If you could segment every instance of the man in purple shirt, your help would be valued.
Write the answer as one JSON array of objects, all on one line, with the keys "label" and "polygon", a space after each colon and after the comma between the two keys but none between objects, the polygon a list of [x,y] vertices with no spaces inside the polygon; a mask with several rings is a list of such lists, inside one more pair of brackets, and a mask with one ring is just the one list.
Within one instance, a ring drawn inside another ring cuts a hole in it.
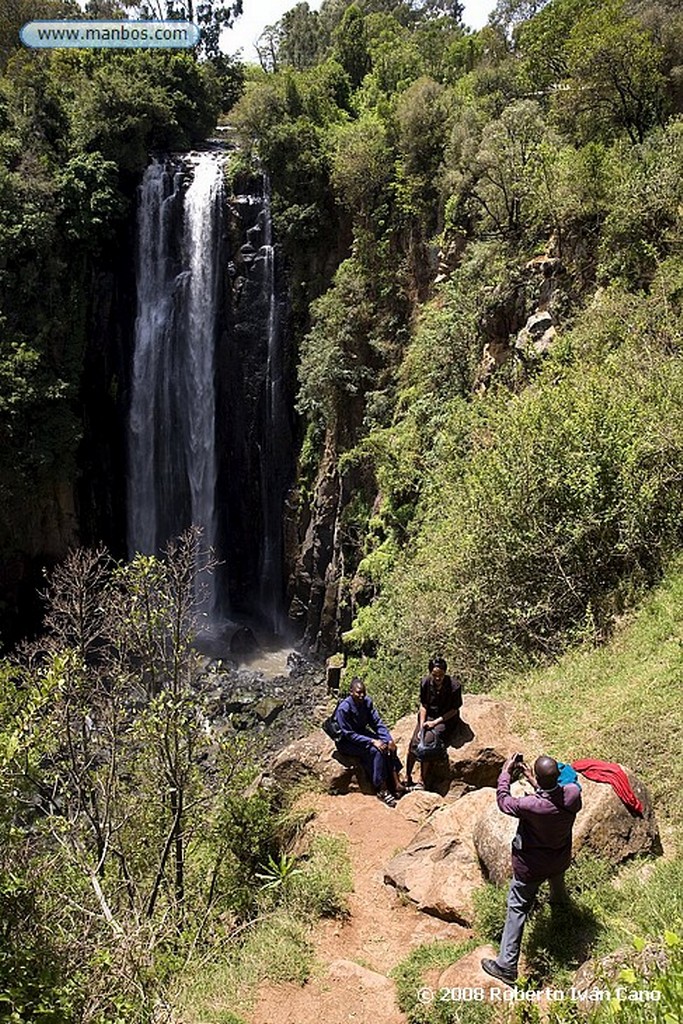
[{"label": "man in purple shirt", "polygon": [[[572,829],[577,812],[581,809],[580,787],[572,783],[562,786],[557,783],[560,772],[556,760],[543,755],[535,761],[533,774],[523,763],[521,755],[515,755],[505,762],[498,780],[497,801],[500,811],[519,819],[518,829],[512,843],[512,879],[508,893],[507,914],[499,954],[497,960],[483,959],[480,964],[486,973],[508,984],[515,983],[524,926],[540,885],[549,880],[552,903],[566,903],[567,895],[564,883],[564,874],[571,860]],[[517,765],[535,789],[535,793],[517,798],[510,795],[511,773]]]}]

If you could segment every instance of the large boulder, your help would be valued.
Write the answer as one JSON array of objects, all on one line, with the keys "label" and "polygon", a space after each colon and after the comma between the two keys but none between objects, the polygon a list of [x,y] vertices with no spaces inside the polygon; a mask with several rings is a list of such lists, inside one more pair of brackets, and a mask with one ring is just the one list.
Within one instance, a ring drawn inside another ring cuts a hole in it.
[{"label": "large boulder", "polygon": [[467,794],[457,801],[445,804],[433,812],[406,849],[393,858],[385,869],[384,880],[403,892],[420,910],[448,921],[453,921],[470,926],[473,919],[473,892],[485,882],[472,837],[473,825],[492,803],[495,807],[495,792],[488,788]]},{"label": "large boulder", "polygon": [[582,808],[577,817],[573,835],[574,851],[584,850],[605,858],[618,865],[638,855],[654,855],[662,853],[658,828],[650,795],[645,785],[629,769],[625,769],[631,787],[644,807],[642,816],[634,814],[623,804],[610,785],[591,781],[580,775],[582,790]]},{"label": "large boulder", "polygon": [[406,794],[398,803],[397,812],[410,821],[416,824],[422,824],[425,820],[435,809],[443,804],[443,799],[439,794],[426,791],[414,791]]},{"label": "large boulder", "polygon": [[[448,765],[444,763],[445,775],[440,777],[436,772],[436,788],[443,794],[456,783],[463,783],[472,789],[495,786],[502,764],[513,753],[522,748],[521,741],[510,726],[512,708],[503,702],[484,695],[464,694],[461,722],[453,742],[448,748]],[[416,722],[416,715],[408,715],[399,720],[392,731],[399,749],[400,756],[404,761]]]},{"label": "large boulder", "polygon": [[374,790],[358,760],[339,753],[331,740],[320,730],[290,744],[278,752],[259,781],[260,786],[285,790],[306,781],[314,780],[326,793],[341,794],[354,790],[372,794]]},{"label": "large boulder", "polygon": [[[591,781],[581,776],[579,780],[582,788],[582,807],[577,816],[573,831],[573,855],[583,850],[604,858],[616,866],[638,855],[657,854],[661,852],[661,844],[649,793],[643,783],[627,771],[631,786],[645,808],[642,816],[634,815],[620,800],[610,785]],[[501,814],[494,802],[485,812],[475,826],[473,836],[476,849],[491,881],[502,885],[511,875],[510,845],[517,828],[517,819]]]}]

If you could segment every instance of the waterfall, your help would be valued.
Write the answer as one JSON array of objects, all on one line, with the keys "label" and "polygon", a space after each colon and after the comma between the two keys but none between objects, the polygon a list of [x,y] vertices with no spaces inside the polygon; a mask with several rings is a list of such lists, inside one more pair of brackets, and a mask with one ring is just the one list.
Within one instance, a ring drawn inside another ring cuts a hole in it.
[{"label": "waterfall", "polygon": [[192,523],[202,528],[204,546],[214,549],[220,568],[205,582],[210,591],[204,610],[214,625],[227,615],[255,619],[278,635],[284,598],[283,507],[292,469],[291,394],[287,392],[283,322],[280,305],[278,252],[273,237],[268,179],[247,181],[241,195],[227,197],[223,187],[223,151],[156,161],[146,171],[139,192],[137,254],[137,304],[128,425],[128,552],[156,553]]},{"label": "waterfall", "polygon": [[281,548],[279,541],[281,518],[281,483],[277,471],[277,442],[286,420],[286,411],[283,404],[284,390],[282,358],[283,352],[277,301],[276,274],[276,256],[272,235],[272,220],[269,180],[264,176],[264,197],[262,213],[263,233],[262,257],[265,265],[264,286],[268,299],[267,330],[267,354],[264,387],[264,449],[261,459],[261,507],[263,543],[259,569],[259,595],[261,608],[274,634],[280,633],[277,581],[281,578],[282,566],[278,556]]},{"label": "waterfall", "polygon": [[[144,174],[139,196],[137,263],[137,301],[128,438],[128,553],[156,553],[191,523],[201,528],[204,547],[214,547],[216,535],[215,344],[218,298],[220,226],[223,178],[221,160],[209,152],[182,162],[154,162]],[[217,603],[212,576],[208,580],[207,613],[213,614]],[[185,189],[187,172],[193,177]]]}]

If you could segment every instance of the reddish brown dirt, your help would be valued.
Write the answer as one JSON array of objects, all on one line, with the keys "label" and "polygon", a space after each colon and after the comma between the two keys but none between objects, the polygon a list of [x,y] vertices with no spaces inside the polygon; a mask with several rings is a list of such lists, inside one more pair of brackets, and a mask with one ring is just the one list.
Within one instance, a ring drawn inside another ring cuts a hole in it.
[{"label": "reddish brown dirt", "polygon": [[419,913],[382,880],[384,866],[398,850],[406,847],[418,828],[399,812],[388,808],[372,797],[353,792],[344,796],[319,796],[314,800],[317,813],[314,825],[315,830],[348,836],[352,862],[354,889],[349,898],[350,916],[344,921],[320,921],[313,934],[317,966],[311,979],[303,986],[292,984],[262,986],[251,1018],[252,1024],[360,1024],[401,1024],[407,1020],[396,1005],[394,983],[387,975],[416,946],[434,939],[460,941],[470,934],[466,929]]}]

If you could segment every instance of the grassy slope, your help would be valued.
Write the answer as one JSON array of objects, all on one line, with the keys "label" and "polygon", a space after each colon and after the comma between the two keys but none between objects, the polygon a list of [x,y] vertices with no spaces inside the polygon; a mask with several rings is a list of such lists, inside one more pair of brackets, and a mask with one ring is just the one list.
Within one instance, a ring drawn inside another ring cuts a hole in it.
[{"label": "grassy slope", "polygon": [[566,761],[587,755],[623,763],[635,771],[650,787],[665,844],[673,845],[681,856],[683,847],[683,560],[676,561],[660,586],[648,596],[636,614],[623,621],[611,641],[604,648],[575,650],[553,665],[515,677],[498,687],[498,692],[513,701],[518,710],[517,728],[530,738],[529,757],[536,753],[532,735],[539,734],[552,753]]}]

